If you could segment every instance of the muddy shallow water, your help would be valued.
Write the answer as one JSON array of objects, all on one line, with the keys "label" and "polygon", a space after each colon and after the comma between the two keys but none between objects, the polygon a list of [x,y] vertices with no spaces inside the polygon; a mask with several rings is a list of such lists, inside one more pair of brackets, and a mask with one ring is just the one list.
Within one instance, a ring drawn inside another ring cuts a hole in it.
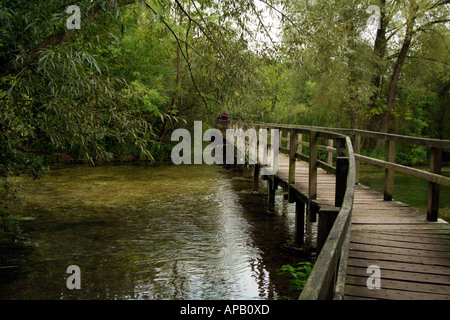
[{"label": "muddy shallow water", "polygon": [[[0,299],[275,299],[289,294],[287,277],[277,275],[281,266],[305,260],[286,253],[279,246],[293,237],[295,205],[284,202],[281,194],[276,196],[276,215],[266,214],[266,196],[251,195],[241,191],[250,190],[253,183],[232,179],[243,174],[222,167],[202,165],[171,166],[128,165],[84,166],[63,166],[55,168],[38,182],[22,176],[15,181],[25,204],[19,215],[36,219],[21,223],[35,244],[32,250],[8,256],[7,264],[20,266],[12,271],[0,273]],[[65,272],[69,265],[78,265],[81,271],[81,289],[68,290],[66,283],[69,274]],[[261,192],[266,189],[263,180],[260,185]]]}]

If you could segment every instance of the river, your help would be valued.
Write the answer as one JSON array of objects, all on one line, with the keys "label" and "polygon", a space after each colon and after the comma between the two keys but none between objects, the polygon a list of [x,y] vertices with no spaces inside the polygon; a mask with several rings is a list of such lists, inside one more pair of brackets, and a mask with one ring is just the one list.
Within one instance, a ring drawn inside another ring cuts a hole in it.
[{"label": "river", "polygon": [[[194,165],[187,166],[131,164],[120,165],[82,166],[57,166],[39,181],[32,181],[26,176],[14,180],[25,205],[17,210],[19,216],[30,218],[21,224],[32,240],[33,249],[17,252],[8,258],[7,264],[19,266],[11,271],[0,273],[0,299],[250,299],[275,299],[292,294],[287,290],[289,281],[286,277],[277,275],[280,268],[287,263],[293,265],[305,259],[286,254],[279,246],[294,236],[295,206],[284,201],[281,194],[276,197],[276,213],[272,215],[266,213],[267,204],[265,196],[252,195],[242,191],[252,189],[252,182],[235,179],[243,174],[220,166]],[[66,270],[69,265],[79,265],[81,289],[67,289],[66,282],[69,275]],[[261,191],[265,191],[265,183],[261,181]]]}]

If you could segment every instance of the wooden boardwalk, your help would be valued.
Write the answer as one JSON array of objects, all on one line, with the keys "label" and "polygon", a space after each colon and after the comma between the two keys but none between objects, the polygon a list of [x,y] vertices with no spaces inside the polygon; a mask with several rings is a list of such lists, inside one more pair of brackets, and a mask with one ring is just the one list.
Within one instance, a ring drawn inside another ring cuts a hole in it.
[{"label": "wooden boardwalk", "polygon": [[[384,201],[382,194],[362,185],[356,185],[352,217],[350,244],[344,299],[364,299],[439,300],[450,300],[450,225],[444,221],[432,222],[426,221],[426,214],[397,201]],[[333,206],[335,197],[335,176],[318,168],[317,196],[316,203],[320,206]],[[294,188],[303,194],[308,196],[308,163],[297,159]],[[288,181],[289,171],[289,156],[280,153],[279,158],[279,170],[276,177],[284,181]],[[378,266],[380,271],[380,289],[374,289],[370,290],[367,286],[367,282],[372,273],[367,273],[369,266]]]}]

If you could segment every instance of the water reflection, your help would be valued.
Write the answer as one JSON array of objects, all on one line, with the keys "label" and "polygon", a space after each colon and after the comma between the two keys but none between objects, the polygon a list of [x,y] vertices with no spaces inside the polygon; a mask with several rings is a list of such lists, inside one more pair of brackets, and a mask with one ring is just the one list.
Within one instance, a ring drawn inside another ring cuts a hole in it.
[{"label": "water reflection", "polygon": [[[123,165],[117,166],[84,167],[80,166],[58,168],[42,180],[42,186],[23,177],[16,181],[26,203],[22,215],[37,217],[24,225],[37,245],[31,253],[16,255],[7,263],[21,265],[20,269],[2,278],[0,284],[0,298],[5,299],[274,299],[287,294],[287,280],[276,274],[283,264],[293,264],[301,260],[281,252],[279,245],[293,236],[294,206],[283,201],[281,195],[276,198],[277,215],[266,215],[266,197],[242,194],[236,191],[251,188],[251,183],[229,179],[238,174],[217,166],[151,166]],[[73,263],[81,268],[81,290],[66,289],[66,267]]]}]

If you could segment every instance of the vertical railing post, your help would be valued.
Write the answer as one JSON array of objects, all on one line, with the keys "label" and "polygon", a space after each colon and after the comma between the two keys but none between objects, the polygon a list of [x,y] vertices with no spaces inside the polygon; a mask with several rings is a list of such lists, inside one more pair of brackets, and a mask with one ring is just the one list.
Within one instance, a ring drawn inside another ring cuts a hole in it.
[{"label": "vertical railing post", "polygon": [[318,153],[317,142],[318,138],[317,136],[317,132],[313,131],[310,131],[309,142],[309,195],[308,195],[311,200],[315,200],[317,197],[317,167],[318,169],[317,160],[317,151]]},{"label": "vertical railing post", "polygon": [[336,162],[336,173],[335,196],[335,207],[341,207],[343,202],[347,185],[347,178],[349,167],[349,160],[346,154],[345,143],[346,142],[345,138],[338,137],[336,140],[336,152],[337,157]]},{"label": "vertical railing post", "polygon": [[298,153],[301,154],[303,153],[303,144],[302,146],[303,137],[302,133],[299,133],[298,136]]},{"label": "vertical railing post", "polygon": [[329,234],[338,215],[339,211],[339,207],[322,207],[319,211],[318,216],[319,214],[319,220],[317,229],[318,229],[317,237],[316,250],[317,254],[319,254],[323,246],[324,245]]},{"label": "vertical railing post", "polygon": [[289,146],[289,151],[290,149],[289,156],[289,184],[294,184],[295,182],[295,168],[296,156],[295,158],[296,150],[296,134],[295,129],[291,129],[290,133]]},{"label": "vertical railing post", "polygon": [[[392,201],[392,198],[394,186],[394,171],[390,169],[386,169],[385,172],[384,200],[387,201]],[[395,141],[393,140],[389,140],[389,139],[385,142],[387,143],[386,148],[386,161],[389,162],[395,163]]]},{"label": "vertical railing post", "polygon": [[318,136],[316,131],[310,131],[309,136],[309,175],[308,182],[309,180],[308,187],[308,202],[307,207],[309,219],[310,222],[316,222],[316,208],[312,204],[312,200],[317,199],[317,170],[318,166],[317,159],[318,147],[317,149]]},{"label": "vertical railing post", "polygon": [[304,244],[305,222],[305,204],[302,200],[298,199],[296,199],[295,216],[295,237],[294,241],[295,245],[296,245],[300,246]]},{"label": "vertical railing post", "polygon": [[[354,137],[353,149],[355,154],[360,154],[361,148],[361,135],[359,134],[355,134]],[[355,160],[355,184],[358,184],[359,182],[360,170],[360,162],[361,161]]]},{"label": "vertical railing post", "polygon": [[280,149],[283,148],[283,131],[280,127],[279,132],[279,145]]},{"label": "vertical railing post", "polygon": [[[332,166],[333,162],[333,153],[330,151],[328,151],[327,154],[327,164],[331,166]],[[332,148],[333,146],[333,141],[334,143],[333,139],[328,139],[328,147]]]},{"label": "vertical railing post", "polygon": [[295,184],[295,180],[296,158],[296,151],[297,147],[296,140],[296,131],[295,129],[291,129],[289,133],[289,171],[288,184],[289,182],[288,199],[289,203],[293,203],[295,201],[295,197],[293,193],[293,189],[294,190],[292,185]]},{"label": "vertical railing post", "polygon": [[[429,181],[428,199],[427,208],[427,221],[437,221],[438,219],[439,199],[440,185]],[[430,173],[441,174],[442,158],[442,148],[431,148]]]}]

